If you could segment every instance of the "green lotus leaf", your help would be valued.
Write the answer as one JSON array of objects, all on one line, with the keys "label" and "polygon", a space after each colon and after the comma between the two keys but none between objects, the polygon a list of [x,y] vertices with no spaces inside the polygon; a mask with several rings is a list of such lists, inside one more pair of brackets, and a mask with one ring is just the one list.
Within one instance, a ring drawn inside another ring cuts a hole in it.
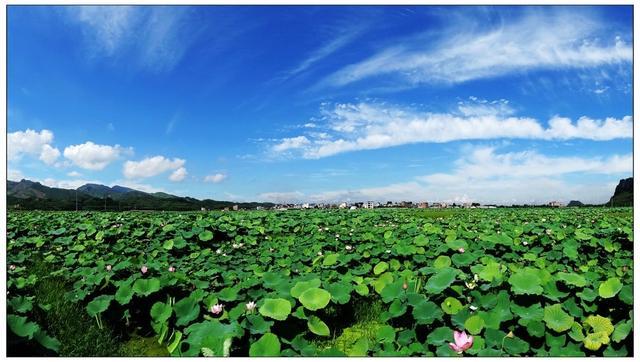
[{"label": "green lotus leaf", "polygon": [[331,300],[339,304],[344,304],[348,303],[351,297],[351,293],[353,289],[351,285],[347,283],[341,282],[333,283],[325,285],[326,290],[331,294]]},{"label": "green lotus leaf", "polygon": [[192,297],[187,297],[177,301],[173,307],[175,311],[176,317],[176,326],[182,326],[187,325],[198,317],[200,313],[200,307],[197,300]]},{"label": "green lotus leaf", "polygon": [[349,357],[366,357],[369,349],[369,341],[367,337],[361,337],[349,348],[348,348],[346,352]]},{"label": "green lotus leaf", "polygon": [[510,283],[512,292],[515,294],[523,294],[538,295],[542,294],[543,290],[540,277],[535,273],[533,273],[529,270],[519,270],[512,274],[508,281]]},{"label": "green lotus leaf", "polygon": [[116,292],[115,297],[115,299],[119,304],[124,305],[128,304],[132,298],[134,294],[134,291],[131,284],[127,283],[121,285],[120,286]]},{"label": "green lotus leaf", "polygon": [[631,305],[633,304],[633,288],[629,285],[624,285],[618,294],[618,298],[623,302],[626,304]]},{"label": "green lotus leaf", "polygon": [[483,318],[481,316],[477,315],[473,315],[466,320],[464,324],[466,330],[470,332],[471,334],[476,335],[480,333],[485,326],[485,322]]},{"label": "green lotus leaf", "polygon": [[27,321],[27,317],[9,314],[7,317],[7,323],[11,331],[18,336],[22,337],[33,338],[34,333],[38,331],[40,327],[36,323]]},{"label": "green lotus leaf", "polygon": [[328,305],[328,304],[331,299],[331,293],[323,289],[319,288],[309,288],[304,292],[300,295],[299,300],[304,307],[310,310],[315,311],[323,308]]},{"label": "green lotus leaf", "polygon": [[528,307],[523,307],[513,303],[511,306],[511,310],[514,314],[520,318],[518,322],[520,325],[527,326],[530,321],[542,321],[544,316],[544,311],[539,302]]},{"label": "green lotus leaf", "polygon": [[434,303],[430,301],[424,300],[418,304],[414,306],[412,314],[418,325],[419,324],[431,324],[436,320],[442,318],[443,314],[442,310]]},{"label": "green lotus leaf", "polygon": [[25,313],[32,310],[33,304],[31,300],[33,297],[29,298],[29,297],[20,296],[9,299],[8,302],[9,306],[16,312],[21,313]]},{"label": "green lotus leaf", "polygon": [[316,288],[320,287],[321,283],[320,279],[316,278],[306,281],[297,282],[294,286],[295,287],[291,288],[290,293],[292,297],[297,298],[305,291],[311,288]]},{"label": "green lotus leaf", "polygon": [[292,307],[290,302],[285,299],[280,298],[276,299],[265,299],[259,309],[259,313],[264,316],[274,319],[282,321],[286,319],[291,312]]},{"label": "green lotus leaf", "polygon": [[388,270],[389,266],[390,265],[386,262],[382,261],[377,264],[376,265],[373,270],[374,274],[377,275],[378,275]]},{"label": "green lotus leaf", "polygon": [[574,321],[573,317],[566,313],[562,308],[562,304],[554,304],[544,308],[544,317],[543,319],[547,326],[549,328],[557,332],[562,332],[570,329]]},{"label": "green lotus leaf", "polygon": [[582,276],[578,274],[574,273],[570,273],[558,272],[556,275],[557,279],[563,281],[567,284],[569,285],[573,285],[579,287],[583,287],[587,285],[587,283],[586,279]]},{"label": "green lotus leaf", "polygon": [[91,317],[95,317],[96,315],[101,313],[107,310],[109,306],[111,301],[114,299],[114,295],[102,295],[95,298],[87,304],[86,309],[88,313]]},{"label": "green lotus leaf", "polygon": [[381,343],[389,342],[391,343],[395,342],[396,332],[394,328],[392,326],[388,325],[384,325],[380,327],[379,327],[375,334],[376,338],[377,341]]},{"label": "green lotus leaf", "polygon": [[599,332],[605,333],[608,337],[614,331],[614,327],[610,319],[597,315],[591,315],[585,320],[584,325],[591,327],[591,331],[595,333],[601,333]]},{"label": "green lotus leaf", "polygon": [[449,268],[448,267],[439,270],[432,276],[428,279],[425,285],[425,289],[431,294],[439,294],[451,285],[456,278],[458,271],[457,269]]},{"label": "green lotus leaf", "polygon": [[308,320],[307,325],[310,331],[315,334],[321,336],[329,336],[330,332],[329,328],[321,319],[316,316],[311,316]]},{"label": "green lotus leaf", "polygon": [[598,293],[601,298],[611,298],[615,296],[621,290],[623,286],[619,279],[614,277],[615,278],[610,278],[606,281],[600,284],[598,289]]},{"label": "green lotus leaf", "polygon": [[160,290],[160,283],[159,279],[155,278],[148,279],[138,279],[134,282],[133,286],[133,290],[137,295],[147,296],[151,294]]},{"label": "green lotus leaf", "polygon": [[270,333],[266,333],[259,339],[250,346],[249,353],[249,357],[275,357],[280,356],[281,346],[280,342],[278,338],[275,334]]},{"label": "green lotus leaf", "polygon": [[339,256],[338,254],[328,254],[324,257],[323,262],[323,266],[330,266],[336,264]]},{"label": "green lotus leaf", "polygon": [[451,258],[445,255],[440,255],[434,260],[433,264],[434,268],[440,269],[451,266]]},{"label": "green lotus leaf", "polygon": [[602,332],[598,332],[596,333],[590,333],[585,336],[583,343],[585,347],[590,350],[595,351],[600,350],[601,346],[609,343],[609,337],[606,333]]},{"label": "green lotus leaf", "polygon": [[43,346],[55,352],[59,352],[59,349],[61,344],[59,340],[57,338],[49,336],[48,334],[41,330],[39,330],[34,333],[34,339],[40,343]]},{"label": "green lotus leaf", "polygon": [[443,311],[447,314],[454,315],[452,314],[457,314],[463,307],[462,303],[458,300],[452,297],[448,297],[441,303],[441,307]]},{"label": "green lotus leaf", "polygon": [[633,327],[633,321],[631,320],[626,320],[628,321],[623,321],[616,324],[615,328],[611,337],[611,338],[614,342],[618,343],[624,340],[628,336],[631,331]]},{"label": "green lotus leaf", "polygon": [[198,236],[201,241],[209,241],[213,239],[213,234],[211,231],[207,230],[206,230],[202,232],[198,235]]},{"label": "green lotus leaf", "polygon": [[379,295],[386,286],[388,284],[392,283],[394,279],[392,274],[388,272],[379,276],[373,283],[374,290],[375,290]]},{"label": "green lotus leaf", "polygon": [[430,345],[438,346],[444,344],[453,340],[453,331],[450,327],[442,326],[444,327],[439,327],[430,332],[427,337],[426,342]]},{"label": "green lotus leaf", "polygon": [[164,322],[170,318],[173,312],[171,306],[165,303],[161,302],[156,302],[152,307],[150,311],[150,315],[154,321],[160,323]]}]

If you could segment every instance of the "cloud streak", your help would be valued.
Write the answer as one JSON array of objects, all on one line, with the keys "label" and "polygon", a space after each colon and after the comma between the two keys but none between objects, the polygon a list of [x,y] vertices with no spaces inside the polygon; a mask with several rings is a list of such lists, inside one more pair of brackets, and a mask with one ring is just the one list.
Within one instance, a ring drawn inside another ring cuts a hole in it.
[{"label": "cloud streak", "polygon": [[632,45],[617,36],[601,34],[606,25],[603,21],[585,12],[547,9],[547,12],[530,12],[513,20],[506,20],[487,30],[480,30],[477,20],[468,17],[461,21],[455,22],[455,26],[443,31],[435,46],[420,37],[415,37],[383,49],[368,58],[340,69],[320,82],[318,86],[340,87],[365,79],[388,75],[394,76],[407,85],[432,84],[436,83],[455,84],[477,79],[489,78],[544,69],[581,69],[613,64],[630,64],[632,60]]},{"label": "cloud streak", "polygon": [[551,157],[532,151],[498,153],[494,147],[463,148],[463,156],[458,159],[449,173],[437,173],[419,176],[407,181],[377,187],[346,189],[314,193],[304,193],[300,191],[263,193],[258,197],[263,200],[277,202],[303,202],[382,201],[426,201],[467,202],[471,201],[502,204],[545,203],[554,200],[567,202],[573,198],[588,203],[603,203],[610,197],[615,187],[615,183],[598,181],[594,183],[587,181],[568,181],[567,177],[574,175],[605,175],[611,177],[624,176],[631,173],[633,165],[631,154],[592,158],[570,157]]},{"label": "cloud streak", "polygon": [[621,138],[631,138],[633,134],[633,122],[631,116],[626,116],[621,119],[611,118],[600,120],[582,117],[575,121],[564,117],[552,117],[546,126],[534,118],[513,116],[514,112],[506,100],[488,102],[483,100],[472,99],[472,102],[461,102],[456,109],[448,113],[422,112],[414,109],[377,103],[337,104],[332,107],[321,108],[322,117],[325,121],[325,132],[310,132],[306,134],[282,139],[270,147],[270,153],[277,155],[296,155],[309,159],[316,159],[353,151],[377,149],[415,143],[441,143],[462,140],[516,139],[545,140],[558,140],[581,139],[603,141]]}]

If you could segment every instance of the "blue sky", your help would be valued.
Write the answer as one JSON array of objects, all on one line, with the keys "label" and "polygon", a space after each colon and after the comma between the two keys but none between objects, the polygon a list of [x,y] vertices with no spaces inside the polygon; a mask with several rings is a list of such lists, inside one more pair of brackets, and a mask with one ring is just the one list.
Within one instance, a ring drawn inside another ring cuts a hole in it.
[{"label": "blue sky", "polygon": [[9,6],[8,15],[8,179],[34,179],[51,186],[72,188],[92,182],[220,200],[317,201],[413,200],[418,201],[474,201],[503,204],[578,199],[584,202],[607,202],[618,180],[632,175],[632,6],[569,7],[375,6],[335,6],[67,7]]}]

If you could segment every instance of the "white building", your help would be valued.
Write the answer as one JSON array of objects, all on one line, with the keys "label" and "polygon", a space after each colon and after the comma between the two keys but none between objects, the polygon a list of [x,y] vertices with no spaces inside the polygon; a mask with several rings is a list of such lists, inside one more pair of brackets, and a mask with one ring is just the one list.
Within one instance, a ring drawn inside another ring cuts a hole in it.
[{"label": "white building", "polygon": [[372,209],[376,206],[375,205],[373,201],[368,201],[363,204],[363,208],[368,209]]},{"label": "white building", "polygon": [[342,209],[346,209],[348,206],[346,202],[341,202],[343,203],[339,204],[339,208]]}]

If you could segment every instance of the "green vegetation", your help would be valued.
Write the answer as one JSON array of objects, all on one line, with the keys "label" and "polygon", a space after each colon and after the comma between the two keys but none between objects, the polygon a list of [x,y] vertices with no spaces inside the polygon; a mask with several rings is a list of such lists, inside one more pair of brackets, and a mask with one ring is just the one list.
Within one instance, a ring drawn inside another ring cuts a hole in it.
[{"label": "green vegetation", "polygon": [[461,210],[444,213],[408,209],[366,210],[320,210],[298,211],[119,213],[63,212],[9,212],[7,221],[9,355],[121,356],[457,356],[449,346],[455,330],[473,336],[473,344],[456,346],[467,356],[632,356],[633,254],[632,214],[629,209],[591,208],[519,209]]}]

